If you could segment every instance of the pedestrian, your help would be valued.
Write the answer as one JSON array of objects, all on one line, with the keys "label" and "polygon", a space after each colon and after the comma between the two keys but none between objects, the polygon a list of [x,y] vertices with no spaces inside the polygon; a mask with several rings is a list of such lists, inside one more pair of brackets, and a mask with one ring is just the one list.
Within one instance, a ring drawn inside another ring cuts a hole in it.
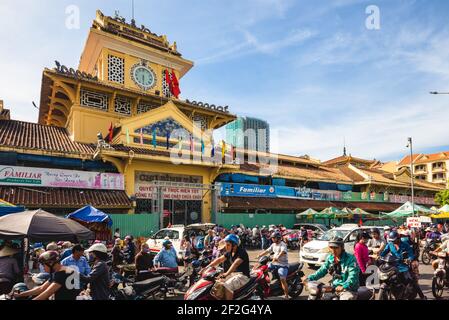
[{"label": "pedestrian", "polygon": [[74,268],[78,272],[87,276],[91,271],[91,269],[85,256],[84,255],[84,249],[80,244],[76,244],[71,250],[71,255],[65,258],[61,261],[62,266],[70,267]]},{"label": "pedestrian", "polygon": [[101,243],[93,244],[86,252],[89,254],[89,261],[93,262],[93,267],[91,271],[87,276],[80,274],[81,281],[89,284],[90,294],[93,300],[109,300],[110,289],[110,277],[108,267],[106,262],[108,258],[107,249],[105,245]]},{"label": "pedestrian", "polygon": [[359,273],[360,278],[359,282],[361,286],[365,286],[366,277],[365,272],[366,274],[366,269],[370,260],[369,254],[369,250],[366,244],[370,238],[369,234],[365,232],[358,234],[356,242],[354,248],[354,255],[361,272]]},{"label": "pedestrian", "polygon": [[10,292],[14,284],[18,278],[20,273],[20,270],[16,259],[11,257],[19,251],[8,246],[4,246],[0,251],[0,294],[6,294]]}]

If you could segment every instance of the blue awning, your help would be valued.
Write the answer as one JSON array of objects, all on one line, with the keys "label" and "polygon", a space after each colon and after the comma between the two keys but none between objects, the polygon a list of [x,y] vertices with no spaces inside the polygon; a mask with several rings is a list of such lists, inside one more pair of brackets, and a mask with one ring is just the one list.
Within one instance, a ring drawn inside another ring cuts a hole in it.
[{"label": "blue awning", "polygon": [[90,223],[94,222],[107,223],[109,227],[112,226],[112,220],[109,215],[91,206],[86,206],[66,216],[66,218],[71,218]]},{"label": "blue awning", "polygon": [[0,216],[3,216],[8,214],[21,212],[25,211],[25,208],[22,206],[0,206]]}]

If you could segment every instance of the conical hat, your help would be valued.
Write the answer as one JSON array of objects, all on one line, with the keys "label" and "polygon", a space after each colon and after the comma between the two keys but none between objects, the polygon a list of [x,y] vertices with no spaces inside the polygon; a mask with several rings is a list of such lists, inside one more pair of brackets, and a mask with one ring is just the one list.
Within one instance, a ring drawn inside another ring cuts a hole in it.
[{"label": "conical hat", "polygon": [[8,246],[5,246],[4,248],[0,250],[0,257],[4,257],[11,256],[19,252],[19,250],[12,248]]}]

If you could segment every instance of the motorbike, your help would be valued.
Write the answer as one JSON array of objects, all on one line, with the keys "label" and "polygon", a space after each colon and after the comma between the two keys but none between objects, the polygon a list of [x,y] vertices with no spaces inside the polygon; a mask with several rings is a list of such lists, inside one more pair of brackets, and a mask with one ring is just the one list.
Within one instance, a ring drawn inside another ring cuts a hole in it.
[{"label": "motorbike", "polygon": [[[211,267],[206,269],[205,269],[200,280],[193,284],[188,290],[184,296],[184,300],[218,300],[214,294],[212,289],[216,283],[218,276],[223,273],[223,269],[219,267],[215,268]],[[255,292],[257,288],[260,284],[265,275],[261,269],[257,269],[252,273],[249,281],[241,288],[234,292],[234,300],[246,300],[251,299],[255,297]]]},{"label": "motorbike", "polygon": [[426,239],[426,241],[425,245],[421,254],[421,260],[423,264],[428,265],[431,263],[432,259],[432,257],[430,253],[431,252],[435,250],[441,242],[440,240],[428,239]]},{"label": "motorbike", "polygon": [[432,292],[433,296],[437,299],[441,298],[443,294],[444,287],[449,287],[449,257],[447,253],[443,252],[439,252],[438,254],[431,254],[437,257],[438,261],[438,266],[434,273],[432,280]]},{"label": "motorbike", "polygon": [[187,276],[188,274],[189,280],[189,285],[191,285],[196,282],[200,279],[200,274],[201,270],[207,266],[212,260],[212,251],[210,250],[205,250],[201,252],[199,256],[192,258],[187,258],[183,260],[187,263],[186,271],[185,272]]},{"label": "motorbike", "polygon": [[[173,281],[164,276],[155,277],[142,281],[134,282],[133,280],[129,280],[117,273],[115,273],[112,278],[112,282],[110,300],[141,300],[158,299],[165,300],[169,291]],[[121,283],[124,288],[118,288]]]},{"label": "motorbike", "polygon": [[[264,277],[261,282],[261,285],[258,287],[257,292],[260,299],[264,299],[269,297],[282,295],[284,293],[281,284],[278,272],[275,270],[272,274],[272,281],[270,281],[268,264],[271,260],[268,256],[264,256],[259,259],[259,266],[255,268],[264,273]],[[292,298],[296,298],[302,293],[303,289],[303,285],[301,279],[304,275],[302,270],[303,264],[301,263],[291,263],[288,267],[287,283],[289,290],[289,294]]]},{"label": "motorbike", "polygon": [[[393,255],[390,254],[379,259],[378,277],[380,283],[379,296],[379,300],[413,300],[417,297],[418,293],[414,285],[417,281],[411,270],[411,262],[404,257],[400,259]],[[409,272],[399,272],[399,263],[404,262],[409,266]]]},{"label": "motorbike", "polygon": [[[335,288],[332,284],[336,279],[341,279],[341,274],[334,269],[336,268],[330,267],[329,273],[332,277],[327,285],[321,282],[317,281],[307,281],[307,289],[309,293],[308,300],[340,300]],[[375,296],[375,290],[364,286],[358,288],[357,293],[357,300],[374,300]]]}]

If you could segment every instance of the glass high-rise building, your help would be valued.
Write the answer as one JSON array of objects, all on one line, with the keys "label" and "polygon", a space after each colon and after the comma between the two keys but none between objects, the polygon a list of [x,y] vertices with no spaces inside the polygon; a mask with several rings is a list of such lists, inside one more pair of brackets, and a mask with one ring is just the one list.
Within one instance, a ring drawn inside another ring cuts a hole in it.
[{"label": "glass high-rise building", "polygon": [[257,151],[268,152],[270,151],[270,131],[268,122],[260,119],[249,117],[239,117],[234,121],[226,125],[226,142],[240,148]]}]

